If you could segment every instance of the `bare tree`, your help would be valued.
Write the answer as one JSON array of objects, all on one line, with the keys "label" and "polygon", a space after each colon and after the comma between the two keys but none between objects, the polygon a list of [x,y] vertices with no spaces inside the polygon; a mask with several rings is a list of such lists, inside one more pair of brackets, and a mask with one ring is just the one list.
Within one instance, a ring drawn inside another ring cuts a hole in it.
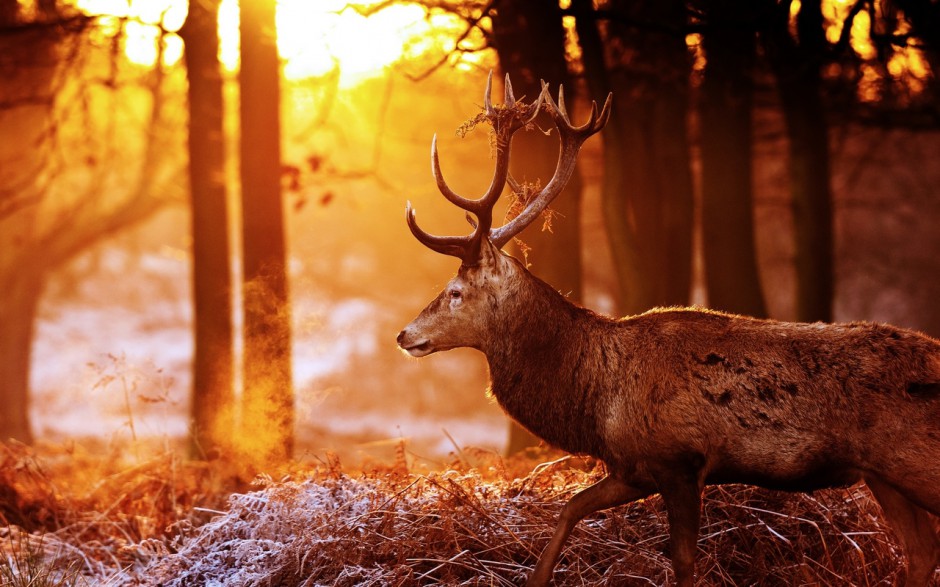
[{"label": "bare tree", "polygon": [[[115,123],[116,112],[92,112],[94,100],[85,93],[95,82],[86,78],[85,58],[102,59],[101,53],[95,53],[83,33],[94,21],[81,14],[57,9],[55,3],[43,2],[34,16],[23,15],[17,0],[1,0],[0,5],[0,79],[0,166],[0,406],[0,439],[32,440],[29,418],[29,379],[32,343],[38,305],[49,273],[102,239],[147,218],[167,202],[166,154],[171,152],[172,126],[166,123],[165,75],[159,64],[129,89],[120,75],[120,52],[109,52],[112,76],[98,84],[108,88],[112,98],[123,90],[139,95],[141,84],[148,99],[142,100],[145,125],[142,130],[127,122]],[[102,189],[115,172],[126,173],[127,158],[114,151],[113,139],[143,144],[135,174],[118,189]],[[64,144],[65,129],[82,123],[90,140],[80,145]],[[82,179],[66,176],[66,153],[85,162]],[[102,118],[112,121],[103,126],[120,130],[121,135],[103,133]],[[112,166],[98,165],[99,161],[110,157]]]},{"label": "bare tree", "polygon": [[291,359],[291,317],[286,269],[286,250],[281,187],[280,108],[280,70],[275,31],[275,4],[267,0],[244,0],[240,5],[241,68],[240,73],[241,166],[244,324],[244,385],[241,436],[249,440],[252,458],[258,463],[289,458],[293,449],[294,406]]},{"label": "bare tree", "polygon": [[219,61],[218,14],[220,0],[202,0],[190,4],[187,20],[180,32],[186,43],[185,56],[188,80],[189,110],[189,149],[190,206],[192,213],[194,324],[195,348],[193,363],[192,416],[193,423],[192,452],[198,455],[212,454],[230,447],[234,425],[232,298],[227,196],[224,176],[223,83]]},{"label": "bare tree", "polygon": [[797,277],[796,316],[800,321],[831,321],[834,290],[833,259],[834,255],[832,199],[830,179],[828,122],[825,117],[821,69],[826,47],[824,23],[821,0],[802,1],[796,20],[796,36],[790,32],[790,5],[771,3],[766,27],[762,36],[764,49],[773,69],[787,128],[789,176],[794,225],[795,249],[794,263]]},{"label": "bare tree", "polygon": [[657,305],[688,304],[691,285],[693,191],[688,126],[690,60],[685,42],[686,6],[681,0],[628,2],[616,0],[606,3],[603,13],[587,0],[573,0],[570,11],[575,15],[585,77],[591,94],[602,95],[612,90],[617,96],[610,123],[602,132],[604,143],[604,176],[602,191],[605,224],[611,245],[620,290],[619,311],[633,314]]},{"label": "bare tree", "polygon": [[753,78],[755,65],[756,35],[749,3],[735,0],[709,0],[705,3],[707,26],[703,42],[707,61],[701,86],[700,118],[702,177],[702,233],[709,307],[759,317],[767,314],[762,291],[755,250],[753,204],[752,119]]},{"label": "bare tree", "polygon": [[[5,241],[0,249],[0,397],[4,406],[0,411],[0,434],[3,440],[11,438],[27,442],[32,440],[28,411],[28,386],[31,349],[37,307],[45,275],[45,269],[27,260],[35,255],[27,247],[38,212],[37,202],[42,195],[35,187],[35,177],[42,165],[41,161],[33,161],[19,148],[14,149],[14,140],[0,140],[0,155],[6,164],[0,166],[0,207],[5,213],[0,218],[0,240]],[[52,104],[52,88],[57,71],[55,56],[61,38],[55,30],[32,31],[22,30],[18,0],[3,0],[0,4],[0,54],[5,56],[0,74],[5,81],[0,90],[5,108],[0,113],[0,133],[6,137],[21,136],[28,141],[39,141],[50,124]]]},{"label": "bare tree", "polygon": [[[925,58],[930,66],[931,74],[927,82],[929,91],[932,96],[935,116],[940,116],[940,61],[940,3],[928,0],[896,0],[897,7],[904,11],[907,20],[912,28],[912,32],[919,41]],[[940,123],[940,118],[935,118],[935,123]]]}]

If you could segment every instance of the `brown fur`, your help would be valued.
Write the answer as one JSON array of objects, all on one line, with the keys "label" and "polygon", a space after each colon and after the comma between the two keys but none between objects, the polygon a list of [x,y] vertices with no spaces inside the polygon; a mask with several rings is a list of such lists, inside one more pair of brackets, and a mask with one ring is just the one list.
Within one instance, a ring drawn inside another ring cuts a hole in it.
[{"label": "brown fur", "polygon": [[507,413],[542,439],[569,452],[593,455],[607,463],[610,476],[570,501],[530,580],[530,585],[546,585],[572,526],[589,513],[660,492],[669,516],[676,583],[691,586],[702,487],[707,483],[747,483],[777,489],[807,491],[866,480],[900,537],[909,557],[908,585],[926,585],[940,559],[940,547],[929,516],[940,513],[940,342],[914,331],[873,323],[807,324],[762,320],[693,308],[664,308],[616,321],[572,304],[516,261],[486,242],[480,263],[463,267],[440,296],[399,335],[399,344],[417,356],[467,345],[484,352],[489,362],[492,394]]},{"label": "brown fur", "polygon": [[[580,127],[571,125],[560,96],[556,105],[544,84],[537,101],[528,106],[516,102],[507,76],[504,102],[513,108],[491,106],[489,78],[483,107],[496,135],[496,167],[490,189],[476,201],[455,195],[441,178],[435,146],[432,142],[432,171],[445,198],[478,217],[470,237],[435,237],[418,228],[410,204],[405,217],[414,236],[431,249],[463,260],[456,278],[397,336],[400,346],[415,357],[462,346],[480,349],[489,361],[492,394],[511,416],[546,441],[571,452],[590,454],[607,462],[609,476],[570,499],[529,580],[530,585],[548,585],[566,539],[576,523],[589,513],[660,493],[667,511],[676,584],[692,586],[702,489],[706,483],[744,482],[777,489],[807,490],[866,481],[909,555],[907,586],[926,586],[940,560],[940,544],[930,516],[940,514],[940,343],[922,334],[890,326],[861,323],[839,325],[782,323],[695,309],[660,309],[616,321],[575,306],[498,249],[536,217],[558,195],[572,173],[581,143],[604,126],[610,114],[611,97]],[[529,123],[543,106],[554,120],[560,140],[559,164],[551,180],[516,219],[492,230],[492,210],[507,180],[511,134]]]}]

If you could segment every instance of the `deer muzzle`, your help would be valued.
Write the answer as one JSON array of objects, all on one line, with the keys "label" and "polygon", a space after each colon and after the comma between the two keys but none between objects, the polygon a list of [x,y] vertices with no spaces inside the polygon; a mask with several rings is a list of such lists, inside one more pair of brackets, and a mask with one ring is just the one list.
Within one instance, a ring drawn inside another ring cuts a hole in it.
[{"label": "deer muzzle", "polygon": [[400,348],[412,356],[417,357],[422,357],[432,353],[434,351],[429,339],[418,334],[406,327],[397,335],[397,342]]}]

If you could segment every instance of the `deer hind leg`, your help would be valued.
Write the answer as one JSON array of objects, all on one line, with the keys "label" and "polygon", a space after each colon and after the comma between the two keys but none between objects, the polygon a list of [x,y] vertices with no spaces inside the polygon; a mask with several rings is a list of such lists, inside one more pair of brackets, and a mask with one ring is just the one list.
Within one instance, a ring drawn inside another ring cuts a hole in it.
[{"label": "deer hind leg", "polygon": [[666,508],[669,525],[672,563],[677,587],[692,587],[694,583],[694,569],[700,520],[702,486],[693,478],[672,478],[660,484],[660,491]]},{"label": "deer hind leg", "polygon": [[630,502],[648,496],[649,492],[636,488],[613,476],[609,476],[576,494],[563,508],[554,534],[540,556],[535,568],[526,585],[530,587],[542,587],[550,583],[554,567],[560,555],[565,542],[576,524],[586,516],[594,512]]},{"label": "deer hind leg", "polygon": [[937,535],[931,514],[926,510],[914,503],[893,486],[877,478],[866,478],[866,483],[883,510],[885,517],[898,536],[908,560],[906,587],[925,587],[933,576],[940,559],[940,540]]}]

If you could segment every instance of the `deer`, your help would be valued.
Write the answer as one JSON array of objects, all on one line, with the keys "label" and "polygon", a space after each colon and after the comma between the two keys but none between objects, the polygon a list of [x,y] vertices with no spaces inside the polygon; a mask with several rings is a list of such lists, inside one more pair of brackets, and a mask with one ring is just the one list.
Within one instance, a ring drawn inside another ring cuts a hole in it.
[{"label": "deer", "polygon": [[[501,249],[544,211],[572,176],[581,144],[604,127],[611,115],[611,94],[600,110],[593,101],[588,121],[578,127],[571,123],[560,87],[556,104],[546,84],[533,102],[516,101],[507,75],[502,106],[491,103],[492,71],[485,88],[483,114],[491,125],[495,146],[493,179],[484,194],[475,200],[451,191],[442,176],[435,134],[431,148],[432,174],[443,197],[465,212],[473,231],[467,236],[435,236],[419,227],[410,201],[406,207],[406,222],[413,236],[430,250],[461,259],[456,276],[397,336],[398,347],[415,358],[463,346],[479,350],[487,357],[491,394],[510,417],[550,445],[574,454],[589,455],[604,462],[606,476],[573,496],[563,507],[555,530],[538,559],[526,585],[548,586],[569,534],[578,522],[594,512],[659,494],[666,509],[673,580],[679,587],[692,587],[703,491],[705,484],[743,483],[776,490],[807,492],[865,482],[899,539],[907,559],[906,586],[926,586],[940,561],[940,543],[932,522],[940,512],[940,341],[909,329],[874,323],[797,323],[755,318],[694,307],[655,308],[637,315],[615,319],[574,304]],[[507,184],[517,193],[524,189],[508,173],[512,135],[530,125],[542,110],[551,117],[560,143],[557,166],[549,182],[529,196],[525,209],[499,227],[493,227],[493,208]]]}]

